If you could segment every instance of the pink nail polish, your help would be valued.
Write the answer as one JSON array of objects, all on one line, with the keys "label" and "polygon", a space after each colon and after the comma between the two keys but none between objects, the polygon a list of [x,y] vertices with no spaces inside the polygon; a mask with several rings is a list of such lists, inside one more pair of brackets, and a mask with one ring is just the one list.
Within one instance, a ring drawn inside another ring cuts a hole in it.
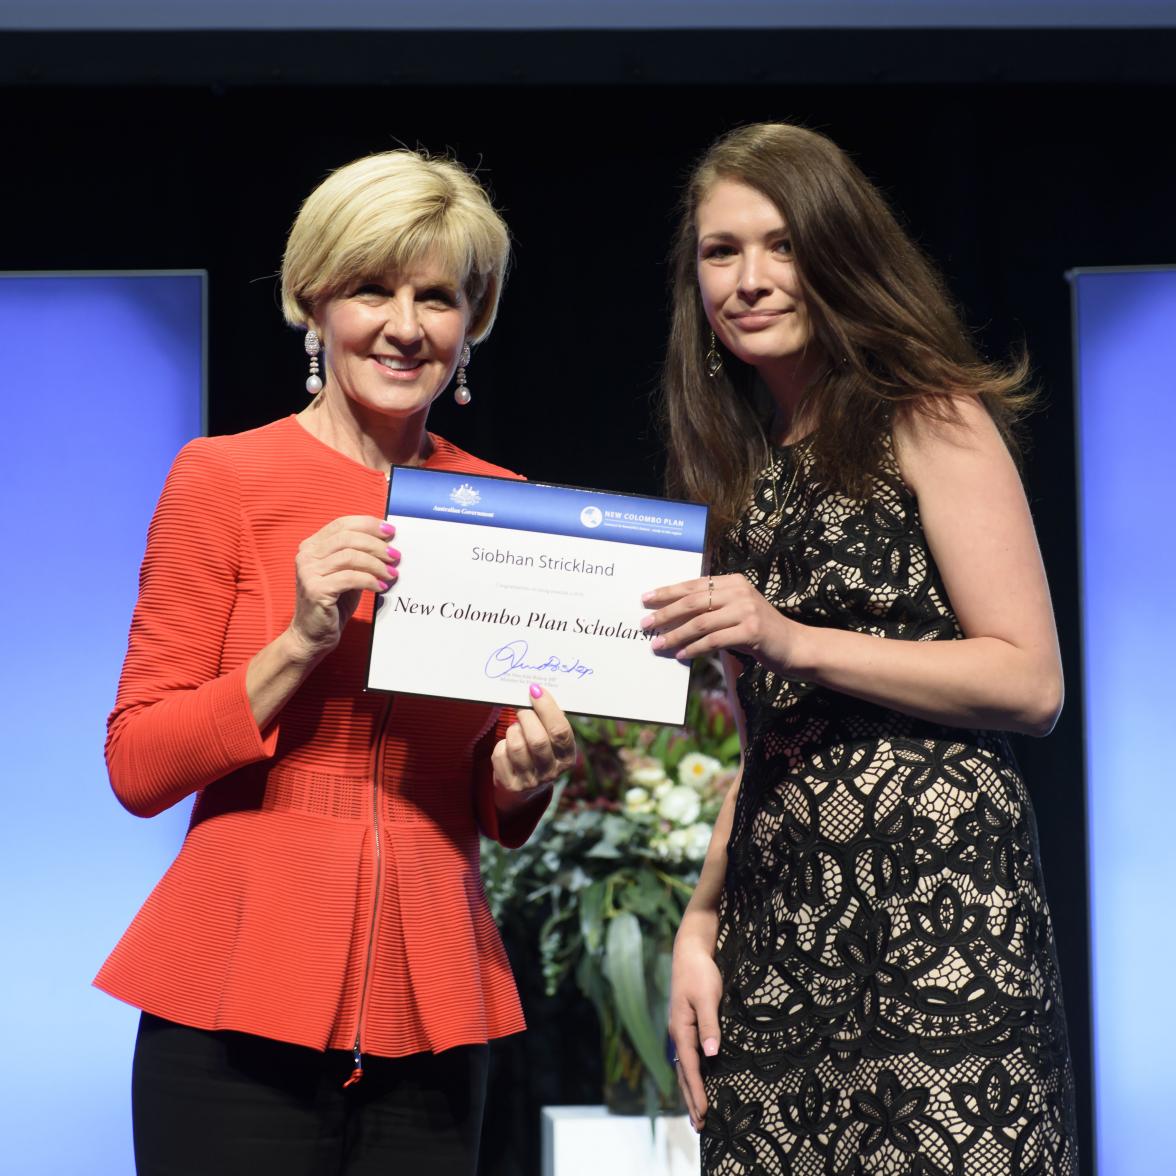
[{"label": "pink nail polish", "polygon": [[383,581],[377,581],[379,591],[384,592],[389,588],[389,584]]},{"label": "pink nail polish", "polygon": [[390,578],[394,578],[397,574],[397,569],[394,565],[390,564],[386,566],[386,570]]},{"label": "pink nail polish", "polygon": [[641,599],[643,603],[648,603],[654,594],[653,591],[648,591],[650,592],[643,593]]},{"label": "pink nail polish", "polygon": [[653,626],[653,617],[651,613],[641,619],[639,623],[642,630],[647,630]]},{"label": "pink nail polish", "polygon": [[390,537],[394,535],[396,530],[394,525],[388,522],[380,523],[379,531],[385,536]]},{"label": "pink nail polish", "polygon": [[666,643],[665,638],[661,636],[656,636],[651,642],[651,647],[656,650],[663,648]]},{"label": "pink nail polish", "polygon": [[533,699],[537,699],[541,697],[543,693],[542,688],[535,684],[530,684],[529,691],[530,695]]},{"label": "pink nail polish", "polygon": [[707,1038],[703,1043],[703,1051],[706,1056],[715,1056],[718,1052],[719,1048],[719,1044],[717,1040],[713,1038]]},{"label": "pink nail polish", "polygon": [[392,562],[398,562],[401,558],[401,553],[395,548],[389,545],[386,550],[388,556]]}]

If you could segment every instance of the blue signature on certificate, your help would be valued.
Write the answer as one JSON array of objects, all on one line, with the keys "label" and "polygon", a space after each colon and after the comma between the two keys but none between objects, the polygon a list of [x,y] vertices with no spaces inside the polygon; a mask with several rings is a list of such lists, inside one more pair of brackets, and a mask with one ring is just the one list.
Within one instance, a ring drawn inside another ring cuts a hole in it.
[{"label": "blue signature on certificate", "polygon": [[571,663],[565,664],[558,657],[550,656],[543,660],[528,664],[529,648],[526,640],[516,639],[492,651],[485,662],[485,676],[492,679],[500,678],[515,670],[556,672],[575,676],[581,680],[593,674],[594,670],[577,659]]}]

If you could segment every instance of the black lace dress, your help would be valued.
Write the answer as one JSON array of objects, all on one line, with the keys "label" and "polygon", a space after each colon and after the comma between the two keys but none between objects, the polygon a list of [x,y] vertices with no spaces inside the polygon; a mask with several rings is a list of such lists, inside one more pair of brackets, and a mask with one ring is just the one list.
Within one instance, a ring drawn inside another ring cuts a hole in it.
[{"label": "black lace dress", "polygon": [[[785,680],[747,658],[737,687],[748,727],[748,749],[729,847],[716,958],[723,978],[721,1049],[705,1075],[710,1106],[702,1139],[704,1173],[788,1176],[839,1174],[1010,1176],[1077,1174],[1073,1088],[1057,968],[1030,800],[1003,734],[936,725],[812,685]],[[743,573],[782,613],[806,624],[853,630],[892,640],[953,640],[962,635],[924,537],[916,503],[889,454],[868,501],[858,502],[823,488],[808,477],[805,450],[779,450],[757,484],[751,506],[720,548],[720,571]]]}]

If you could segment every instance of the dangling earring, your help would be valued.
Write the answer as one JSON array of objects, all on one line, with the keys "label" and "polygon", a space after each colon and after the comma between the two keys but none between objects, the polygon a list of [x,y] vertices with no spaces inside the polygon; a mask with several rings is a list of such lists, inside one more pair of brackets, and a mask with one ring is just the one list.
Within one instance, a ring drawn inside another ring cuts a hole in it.
[{"label": "dangling earring", "polygon": [[456,373],[456,385],[454,391],[454,398],[457,404],[464,406],[469,404],[471,400],[471,392],[467,384],[467,378],[466,369],[471,360],[471,352],[468,342],[463,348]]},{"label": "dangling earring", "polygon": [[709,347],[705,356],[705,367],[710,378],[714,379],[722,368],[722,358],[717,349],[717,339],[712,329],[709,339]]},{"label": "dangling earring", "polygon": [[306,381],[306,392],[314,397],[322,390],[323,382],[319,375],[319,362],[318,357],[321,351],[321,342],[317,331],[313,329],[308,329],[304,341],[304,349],[309,358],[309,375]]}]

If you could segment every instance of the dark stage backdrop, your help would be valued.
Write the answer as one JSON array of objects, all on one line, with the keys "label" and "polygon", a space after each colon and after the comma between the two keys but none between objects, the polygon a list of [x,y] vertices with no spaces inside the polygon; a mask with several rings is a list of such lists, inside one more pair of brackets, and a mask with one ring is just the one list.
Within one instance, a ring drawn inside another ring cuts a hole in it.
[{"label": "dark stage backdrop", "polygon": [[[1048,402],[1033,422],[1027,481],[1055,597],[1070,690],[1065,714],[1051,738],[1018,744],[1037,807],[1047,883],[1055,917],[1080,1093],[1085,1161],[1091,1157],[1086,899],[1069,302],[1064,273],[1069,267],[1176,262],[1176,159],[1165,143],[1174,108],[1173,77],[1154,67],[1145,81],[1118,81],[1100,68],[1089,83],[1048,55],[1019,69],[1020,82],[993,82],[975,61],[960,81],[869,82],[866,69],[847,82],[819,84],[819,61],[797,69],[805,83],[724,84],[705,37],[688,42],[707,84],[558,84],[486,79],[468,84],[378,83],[371,56],[383,48],[392,74],[413,76],[394,34],[364,52],[363,85],[346,85],[346,58],[335,55],[330,84],[225,84],[211,57],[203,68],[214,85],[158,86],[144,80],[170,65],[121,46],[126,71],[144,84],[57,86],[20,76],[11,51],[1,64],[6,128],[0,269],[205,268],[210,274],[210,426],[213,433],[248,428],[299,408],[305,400],[301,338],[280,322],[274,279],[287,229],[302,198],[328,170],[358,155],[404,143],[453,152],[488,180],[517,240],[498,326],[469,369],[474,402],[464,410],[442,397],[431,423],[458,444],[534,477],[640,492],[658,491],[662,455],[651,408],[666,327],[664,262],[679,183],[692,158],[718,131],[760,118],[798,120],[833,136],[890,195],[916,237],[943,268],[986,352],[996,357],[1026,339]],[[512,945],[530,1013],[531,1033],[499,1047],[487,1130],[485,1172],[514,1175],[536,1171],[539,1103],[598,1101],[599,1066],[592,1018],[566,996],[545,1003],[526,945]],[[738,50],[764,54],[763,38],[724,43],[729,78],[748,80]],[[97,397],[120,372],[89,370],[79,355],[79,370]],[[175,40],[167,50],[181,75],[199,72]],[[449,41],[458,57],[479,62],[477,38]],[[304,40],[307,68],[334,43]],[[60,348],[70,348],[71,322],[61,321]],[[835,40],[821,42],[826,61],[837,62]]]}]

